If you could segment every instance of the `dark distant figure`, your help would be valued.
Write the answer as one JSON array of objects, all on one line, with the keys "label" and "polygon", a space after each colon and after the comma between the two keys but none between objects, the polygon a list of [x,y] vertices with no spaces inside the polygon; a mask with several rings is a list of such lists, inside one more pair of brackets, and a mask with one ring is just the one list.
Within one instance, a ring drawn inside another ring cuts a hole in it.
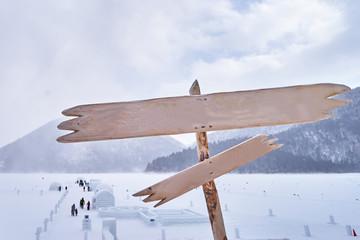
[{"label": "dark distant figure", "polygon": [[88,191],[90,191],[90,186],[88,186]]},{"label": "dark distant figure", "polygon": [[83,186],[83,191],[85,191],[85,186]]},{"label": "dark distant figure", "polygon": [[65,186],[65,190],[67,190],[67,186]]},{"label": "dark distant figure", "polygon": [[75,208],[75,204],[74,203],[71,207],[71,216],[74,216],[75,210],[76,212]]},{"label": "dark distant figure", "polygon": [[76,207],[75,209],[75,211],[76,217],[78,215],[78,211]]},{"label": "dark distant figure", "polygon": [[83,197],[80,201],[80,206],[83,210],[85,202],[84,198]]},{"label": "dark distant figure", "polygon": [[90,201],[88,201],[87,204],[87,210],[90,210]]}]

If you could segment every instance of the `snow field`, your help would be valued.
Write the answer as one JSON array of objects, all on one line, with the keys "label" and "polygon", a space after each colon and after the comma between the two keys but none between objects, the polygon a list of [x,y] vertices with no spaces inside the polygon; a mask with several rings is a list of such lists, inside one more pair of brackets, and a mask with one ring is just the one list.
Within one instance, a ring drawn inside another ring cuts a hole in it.
[{"label": "snow field", "polygon": [[[357,239],[346,234],[345,226],[350,225],[356,232],[360,234],[360,174],[241,174],[227,174],[215,180],[217,186],[227,231],[228,239],[236,239],[235,228],[239,231],[240,239],[310,239],[305,235],[304,226],[308,224],[312,239]],[[0,209],[0,239],[36,239],[35,233],[37,227],[44,227],[43,223],[63,195],[65,186],[70,190],[58,209],[58,213],[53,215],[53,221],[47,223],[47,232],[40,233],[40,239],[58,240],[56,239],[84,239],[84,233],[82,229],[82,220],[86,214],[90,216],[92,226],[92,230],[88,232],[88,240],[97,239],[102,239],[102,218],[98,217],[97,211],[80,209],[79,202],[82,196],[86,201],[91,201],[94,192],[84,192],[75,182],[78,176],[84,177],[88,181],[92,179],[99,179],[103,182],[113,186],[115,198],[115,206],[135,206],[151,208],[156,202],[146,204],[130,195],[140,190],[166,178],[172,174],[37,174],[0,174],[0,196],[1,200]],[[120,218],[116,221],[118,239],[162,239],[163,230],[167,239],[212,239],[210,223],[176,224],[151,226],[136,218]],[[188,209],[207,216],[207,211],[202,189],[198,188],[183,195],[165,204],[157,209]],[[49,191],[49,187],[52,182],[60,182],[63,186],[62,191]],[[78,217],[71,216],[70,211],[74,202],[79,211]],[[330,224],[329,215],[333,215],[336,224]],[[269,209],[272,210],[274,216],[269,216]]]}]

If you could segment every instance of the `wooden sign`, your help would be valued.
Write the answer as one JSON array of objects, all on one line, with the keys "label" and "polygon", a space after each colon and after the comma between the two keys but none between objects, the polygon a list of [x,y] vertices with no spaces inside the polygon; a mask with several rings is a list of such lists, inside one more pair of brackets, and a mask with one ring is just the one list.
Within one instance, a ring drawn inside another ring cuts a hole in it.
[{"label": "wooden sign", "polygon": [[203,161],[173,176],[168,178],[133,195],[134,196],[141,196],[150,195],[142,201],[147,202],[161,200],[155,207],[159,206],[185,193],[210,181],[220,176],[246,164],[282,146],[282,144],[273,144],[277,139],[266,140],[268,136],[266,135],[258,135],[217,155]]},{"label": "wooden sign", "polygon": [[77,117],[61,123],[57,127],[62,130],[69,130],[74,132],[56,139],[60,142],[79,142],[175,134],[190,133],[196,133],[199,163],[175,175],[137,193],[133,196],[148,196],[144,201],[159,201],[155,207],[165,203],[195,188],[202,185],[205,196],[214,239],[223,240],[227,239],[218,196],[215,184],[213,179],[244,165],[282,146],[273,144],[277,139],[266,140],[268,136],[264,135],[257,136],[215,156],[210,158],[209,154],[206,131],[212,131],[253,127],[311,122],[328,118],[334,116],[326,112],[350,102],[346,100],[333,99],[329,97],[351,90],[347,86],[335,84],[321,84],[287,87],[279,88],[200,95],[200,89],[196,80],[190,90],[190,96],[164,98],[127,102],[96,104],[77,106],[64,111],[64,115]]},{"label": "wooden sign", "polygon": [[62,130],[70,130],[74,132],[56,139],[60,142],[74,142],[104,140],[163,135],[245,128],[252,127],[311,122],[328,118],[333,115],[325,112],[348,103],[350,101],[328,98],[351,89],[346,86],[334,84],[309,85],[258,90],[208,94],[209,95],[188,96],[164,98],[127,102],[96,104],[78,106],[63,111],[64,115],[78,117],[59,124],[58,128]]}]

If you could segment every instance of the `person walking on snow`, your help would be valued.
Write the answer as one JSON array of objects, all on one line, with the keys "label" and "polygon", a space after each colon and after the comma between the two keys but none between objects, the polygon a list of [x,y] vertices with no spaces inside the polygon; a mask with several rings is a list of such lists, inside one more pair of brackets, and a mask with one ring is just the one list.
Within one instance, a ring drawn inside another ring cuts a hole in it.
[{"label": "person walking on snow", "polygon": [[88,201],[87,204],[87,210],[90,210],[90,201]]},{"label": "person walking on snow", "polygon": [[71,207],[71,216],[74,216],[75,209],[75,205],[74,203]]},{"label": "person walking on snow", "polygon": [[85,202],[84,198],[83,197],[80,201],[80,206],[83,210]]}]

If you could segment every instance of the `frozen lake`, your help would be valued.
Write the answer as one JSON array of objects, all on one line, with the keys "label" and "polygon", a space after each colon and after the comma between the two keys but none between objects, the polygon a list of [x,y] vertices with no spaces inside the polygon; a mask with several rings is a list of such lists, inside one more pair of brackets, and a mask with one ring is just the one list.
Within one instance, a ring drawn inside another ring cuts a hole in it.
[{"label": "frozen lake", "polygon": [[[239,231],[240,239],[310,239],[305,234],[304,225],[308,225],[312,239],[354,239],[347,235],[345,226],[349,225],[360,235],[360,174],[227,174],[215,180],[219,193],[228,239],[236,239],[235,228]],[[145,203],[130,195],[172,175],[170,174],[121,174],[0,174],[0,239],[12,240],[25,239],[36,239],[35,234],[37,227],[43,227],[43,223],[63,195],[65,191],[49,191],[49,187],[52,182],[60,182],[63,187],[67,186],[69,191],[59,207],[51,222],[47,223],[47,231],[40,234],[40,239],[56,240],[71,239],[84,239],[84,233],[82,229],[82,219],[88,214],[91,220],[92,230],[88,232],[88,240],[97,240],[102,239],[102,218],[98,216],[98,211],[93,209],[88,211],[79,207],[79,201],[83,196],[86,201],[91,201],[94,192],[85,192],[75,182],[78,177],[83,177],[88,181],[92,179],[99,179],[103,182],[113,186],[115,198],[115,206],[132,207],[136,206],[151,209],[156,202]],[[159,224],[150,225],[137,218],[118,218],[116,222],[117,234],[118,239],[163,239],[162,232],[165,232],[166,239],[212,239],[210,223]],[[198,188],[183,195],[161,206],[157,209],[179,210],[186,209],[207,216],[207,211],[202,189]],[[75,203],[79,211],[78,216],[70,216],[71,205]],[[336,224],[330,224],[329,215],[333,216]],[[270,208],[275,216],[269,216]]]}]

